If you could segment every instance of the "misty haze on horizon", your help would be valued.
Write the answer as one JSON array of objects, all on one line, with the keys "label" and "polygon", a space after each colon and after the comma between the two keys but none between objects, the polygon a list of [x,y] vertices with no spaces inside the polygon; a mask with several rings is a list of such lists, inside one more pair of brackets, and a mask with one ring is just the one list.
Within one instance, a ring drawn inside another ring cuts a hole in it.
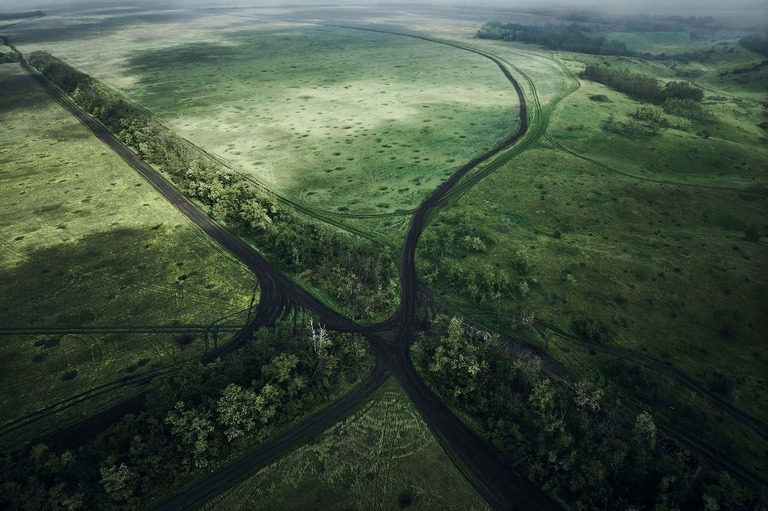
[{"label": "misty haze on horizon", "polygon": [[[630,14],[651,13],[656,14],[689,12],[693,15],[702,11],[714,12],[754,11],[763,13],[764,21],[768,21],[768,2],[764,0],[732,0],[725,3],[721,0],[556,0],[549,1],[519,0],[423,0],[416,2],[406,2],[402,0],[358,0],[339,2],[330,2],[326,0],[305,0],[289,3],[293,7],[303,4],[371,5],[382,6],[388,5],[414,7],[423,6],[479,8],[501,8],[510,9],[551,8],[596,10],[614,13],[626,12]],[[215,6],[242,7],[265,5],[280,6],[286,3],[277,1],[261,0],[174,0],[162,3],[149,0],[95,0],[90,2],[79,0],[0,0],[0,12],[17,12],[48,8],[93,7],[146,6],[154,9]]]}]

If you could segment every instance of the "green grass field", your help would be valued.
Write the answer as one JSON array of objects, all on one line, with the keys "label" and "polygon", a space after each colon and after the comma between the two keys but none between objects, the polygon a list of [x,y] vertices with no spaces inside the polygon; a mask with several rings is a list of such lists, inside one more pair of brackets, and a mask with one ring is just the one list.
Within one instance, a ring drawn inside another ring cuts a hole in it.
[{"label": "green grass field", "polygon": [[[599,84],[586,81],[555,108],[545,135],[534,146],[501,167],[436,216],[420,244],[420,273],[436,292],[439,300],[491,330],[510,331],[520,324],[519,309],[548,325],[573,333],[596,332],[593,341],[648,356],[676,369],[734,406],[767,421],[764,338],[768,323],[765,293],[768,252],[765,235],[768,146],[764,144],[765,131],[757,126],[764,118],[762,100],[748,85],[742,92],[735,78],[719,76],[723,71],[761,60],[753,53],[750,60],[730,42],[712,56],[696,80],[705,90],[704,104],[715,120],[694,123],[688,131],[668,129],[656,136],[631,138],[602,130],[607,118],[625,119],[643,105]],[[606,383],[606,367],[577,342],[557,339],[551,332],[543,339],[539,333],[518,331],[580,375]],[[733,443],[719,442],[726,451],[734,447],[755,470],[763,470],[764,443],[731,425],[711,433],[710,439],[734,436]],[[672,68],[630,59],[604,58],[616,66],[665,79],[679,79]],[[573,73],[583,68],[584,63],[605,59],[565,53],[559,57]],[[508,279],[496,297],[481,291],[503,273]],[[480,238],[486,250],[479,251],[464,243],[467,236]],[[746,239],[749,226],[756,226],[762,237],[756,242]],[[543,83],[563,83],[556,75]],[[700,400],[696,406],[714,412]],[[601,94],[607,101],[591,100]],[[473,299],[471,285],[479,290]]]},{"label": "green grass field", "polygon": [[[242,324],[257,298],[255,277],[212,243],[136,173],[47,96],[16,64],[0,65],[0,85],[4,90],[0,106],[0,177],[0,237],[3,241],[0,253],[0,329],[21,328],[30,330],[13,336],[0,336],[0,382],[3,388],[0,418],[0,437],[3,443],[38,432],[86,414],[103,404],[136,391],[136,387],[116,382],[120,379],[138,377],[167,370],[184,360],[197,358],[206,348],[203,335],[182,348],[177,342],[179,334],[66,334],[68,328],[90,327],[147,329],[152,326]],[[62,408],[62,415],[40,417],[37,411]],[[40,328],[55,328],[64,333],[34,334]],[[223,332],[218,341],[227,341]]]},{"label": "green grass field", "polygon": [[326,430],[319,438],[282,458],[242,483],[220,495],[199,508],[208,511],[231,509],[370,509],[374,510],[401,509],[459,510],[486,509],[486,505],[467,483],[438,444],[399,386],[391,379],[371,401],[350,417]]},{"label": "green grass field", "polygon": [[[52,26],[49,36],[39,30],[21,31],[15,39],[21,50],[46,49],[80,69],[120,89],[169,125],[172,129],[288,199],[359,225],[367,220],[354,219],[354,215],[392,215],[409,211],[463,162],[489,148],[516,129],[517,96],[493,62],[461,49],[400,36],[305,24],[273,22],[211,14],[195,18],[160,17],[144,22],[122,16],[44,21]],[[88,26],[98,24],[99,46],[83,45],[92,34]],[[67,26],[74,32],[79,23],[83,25],[83,38],[60,36]],[[367,228],[386,231],[393,223],[380,227],[377,218]]]},{"label": "green grass field", "polygon": [[[768,443],[681,379],[767,423],[765,333],[768,329],[768,169],[766,67],[731,35],[692,36],[682,32],[604,33],[638,51],[681,55],[677,58],[648,60],[549,52],[530,45],[472,38],[483,22],[360,10],[353,22],[413,31],[474,46],[498,56],[519,80],[528,100],[530,131],[516,146],[474,170],[449,194],[425,231],[417,254],[418,275],[434,294],[437,304],[480,328],[516,336],[541,349],[574,377],[603,386],[637,410],[651,410],[659,425],[683,431],[756,474],[766,473]],[[84,15],[56,15],[11,29],[8,34],[24,53],[42,48],[126,94],[176,132],[309,214],[401,244],[413,208],[464,162],[488,149],[517,129],[517,95],[493,62],[450,46],[394,35],[273,19],[295,14],[307,20],[332,19],[333,10],[276,8],[249,10],[250,18],[188,11],[97,10]],[[254,279],[210,244],[142,181],[41,93],[29,93],[30,82],[14,64],[0,66],[4,94],[0,101],[0,163],[3,169],[0,271],[4,273],[0,327],[238,322],[252,302]],[[207,504],[204,509],[398,508],[461,509],[484,507],[431,436],[394,382],[372,403],[320,437]],[[0,415],[0,443],[18,439],[17,421],[29,418],[41,432],[52,424],[34,416],[45,405],[63,408],[71,418],[107,401],[117,378],[167,371],[204,350],[202,339],[182,350],[170,335],[144,334],[127,338],[114,334],[30,335],[0,337],[6,416]],[[675,126],[653,135],[627,135],[609,126],[628,121],[643,104],[597,83],[575,79],[586,64],[603,63],[664,81],[687,81],[702,88],[708,119],[691,121],[663,112]]]}]

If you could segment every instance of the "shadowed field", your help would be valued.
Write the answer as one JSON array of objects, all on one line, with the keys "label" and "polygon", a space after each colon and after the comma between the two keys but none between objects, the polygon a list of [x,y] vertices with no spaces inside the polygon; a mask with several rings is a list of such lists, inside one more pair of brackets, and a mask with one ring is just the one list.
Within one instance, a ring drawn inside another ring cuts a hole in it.
[{"label": "shadowed field", "polygon": [[[16,64],[0,65],[0,80],[4,93],[0,104],[2,181],[0,276],[3,291],[0,295],[0,328],[56,327],[62,329],[90,326],[116,326],[144,328],[148,325],[243,323],[253,305],[255,280],[239,264],[221,253],[142,179],[51,100]],[[1,431],[14,435],[47,429],[137,390],[135,386],[117,385],[105,395],[73,411],[70,399],[116,380],[142,380],[138,377],[167,369],[182,361],[197,358],[206,349],[204,337],[196,334],[181,342],[179,334],[65,334],[3,336],[0,340],[3,385]],[[17,430],[17,420],[48,406],[67,406],[66,415],[35,419],[29,430]]]}]

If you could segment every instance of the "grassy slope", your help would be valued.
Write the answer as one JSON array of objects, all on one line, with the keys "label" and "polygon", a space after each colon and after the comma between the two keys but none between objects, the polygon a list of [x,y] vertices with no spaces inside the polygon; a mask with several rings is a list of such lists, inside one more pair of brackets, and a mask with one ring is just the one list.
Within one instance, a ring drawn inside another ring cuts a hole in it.
[{"label": "grassy slope", "polygon": [[[0,237],[3,241],[0,256],[0,327],[26,327],[137,326],[184,324],[242,324],[255,287],[254,278],[234,260],[224,255],[131,169],[43,93],[16,64],[0,65],[0,83],[4,91],[0,107],[1,133],[0,165],[3,184],[0,190]],[[163,370],[182,360],[197,357],[205,347],[201,338],[183,351],[178,348],[172,334],[23,336],[0,336],[0,380],[3,390],[0,423],[5,424],[49,405],[63,404],[118,378]],[[88,413],[89,405],[101,404],[136,389],[120,385],[121,390],[89,401],[55,420],[64,420]],[[74,379],[63,381],[65,371],[78,371]],[[50,427],[54,422],[41,421],[30,429]]]},{"label": "grassy slope", "polygon": [[[765,293],[768,252],[764,236],[757,244],[745,240],[745,228],[757,224],[765,234],[767,198],[752,191],[765,189],[768,149],[760,141],[761,106],[754,100],[763,99],[749,85],[755,77],[737,77],[748,84],[741,89],[733,78],[717,76],[722,71],[760,60],[752,54],[750,61],[731,43],[716,54],[706,68],[699,69],[698,82],[708,89],[705,104],[719,119],[688,132],[668,130],[658,137],[635,140],[603,132],[600,125],[611,113],[621,120],[641,105],[598,84],[583,81],[579,90],[564,100],[554,114],[547,132],[553,142],[544,140],[477,185],[458,202],[441,213],[426,233],[423,246],[453,239],[448,255],[467,271],[485,264],[508,271],[512,277],[507,299],[478,304],[442,274],[433,285],[441,299],[489,327],[507,329],[513,324],[511,311],[518,305],[562,329],[573,331],[576,320],[595,319],[612,331],[608,343],[662,360],[745,411],[767,420],[764,341],[768,320]],[[708,423],[708,439],[726,450],[735,447],[754,470],[763,470],[764,441],[750,438],[734,426],[716,426]],[[571,342],[549,338],[541,342],[579,375],[600,379],[603,364]],[[673,69],[626,59],[613,59],[612,64],[667,79],[676,77]],[[480,235],[489,251],[474,254],[457,247],[464,235]],[[689,406],[714,418],[716,413],[700,402]],[[566,63],[576,72],[588,58],[580,56]],[[611,103],[595,103],[588,97],[595,94],[607,95]],[[522,258],[528,261],[530,269],[523,271],[515,268]],[[685,400],[697,401],[680,390],[670,390]],[[424,265],[421,273],[426,277],[435,268]],[[711,134],[707,139],[695,134],[702,128]],[[517,288],[525,280],[528,290]],[[556,76],[544,83],[558,83]],[[682,70],[702,67],[692,64]]]},{"label": "grassy slope", "polygon": [[398,385],[391,379],[371,401],[349,418],[333,426],[312,443],[299,448],[244,482],[212,500],[200,508],[205,510],[230,509],[395,509],[402,507],[413,509],[485,509],[486,505],[469,486],[439,446]]}]

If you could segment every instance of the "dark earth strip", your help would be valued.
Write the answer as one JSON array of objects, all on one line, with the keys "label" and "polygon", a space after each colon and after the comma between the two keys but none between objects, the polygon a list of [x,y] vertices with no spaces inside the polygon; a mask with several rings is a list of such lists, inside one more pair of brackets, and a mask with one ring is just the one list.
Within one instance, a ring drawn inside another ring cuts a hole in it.
[{"label": "dark earth strip", "polygon": [[0,336],[35,335],[107,334],[116,333],[147,334],[166,333],[195,333],[202,334],[212,332],[236,332],[242,329],[242,326],[232,325],[172,325],[168,326],[160,325],[140,325],[138,326],[106,326],[102,327],[96,326],[90,327],[86,326],[80,327],[14,327],[0,328]]}]

